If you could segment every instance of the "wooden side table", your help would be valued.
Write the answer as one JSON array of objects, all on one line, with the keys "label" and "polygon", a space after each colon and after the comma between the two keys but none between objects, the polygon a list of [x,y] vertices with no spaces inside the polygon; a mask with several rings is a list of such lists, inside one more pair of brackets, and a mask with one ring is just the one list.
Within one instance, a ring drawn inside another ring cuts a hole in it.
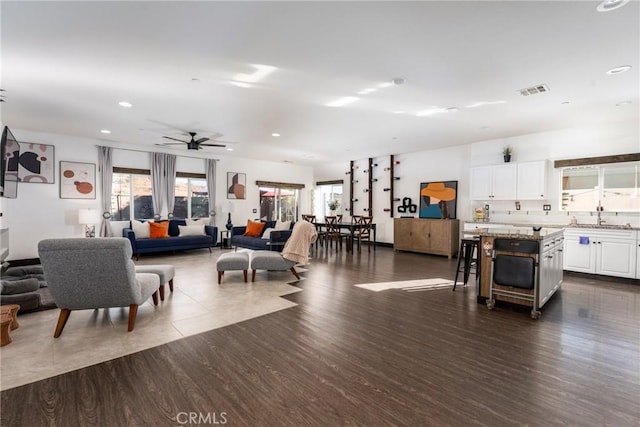
[{"label": "wooden side table", "polygon": [[10,334],[10,330],[12,323],[12,318],[10,314],[0,314],[0,347],[7,345],[12,342]]},{"label": "wooden side table", "polygon": [[17,304],[9,304],[0,306],[0,315],[9,315],[12,321],[11,326],[11,330],[18,329],[19,325],[17,317],[17,314],[21,306]]}]

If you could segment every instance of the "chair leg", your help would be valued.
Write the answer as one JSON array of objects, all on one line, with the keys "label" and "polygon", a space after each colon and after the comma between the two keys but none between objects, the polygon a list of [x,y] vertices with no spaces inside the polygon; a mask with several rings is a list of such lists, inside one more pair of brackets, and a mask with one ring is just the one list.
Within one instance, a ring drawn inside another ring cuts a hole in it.
[{"label": "chair leg", "polygon": [[165,292],[164,284],[161,284],[159,288],[159,293],[161,302],[162,301],[164,301],[165,297]]},{"label": "chair leg", "polygon": [[158,306],[158,291],[157,291],[152,294],[152,298],[154,305]]},{"label": "chair leg", "polygon": [[299,275],[293,266],[292,268],[291,266],[290,270],[299,281],[301,279]]},{"label": "chair leg", "polygon": [[224,272],[222,271],[218,271],[218,284],[221,284],[221,281],[223,277]]},{"label": "chair leg", "polygon": [[128,328],[128,332],[131,332],[134,328],[136,318],[138,309],[138,305],[136,304],[131,304],[129,307]]},{"label": "chair leg", "polygon": [[460,266],[462,259],[464,255],[464,246],[461,246],[461,248],[458,254],[458,259],[456,269],[456,274],[454,280],[454,285],[451,291],[455,291],[457,283],[458,273],[459,275]]},{"label": "chair leg", "polygon": [[61,334],[65,326],[70,315],[71,310],[69,309],[61,309],[58,320],[55,330],[54,334],[54,338],[58,338]]},{"label": "chair leg", "polygon": [[245,269],[243,270],[244,282],[247,283],[247,273],[248,273],[247,269]]},{"label": "chair leg", "polygon": [[252,280],[250,281],[255,282],[256,270],[257,269],[252,269]]},{"label": "chair leg", "polygon": [[173,292],[174,288],[173,278],[169,280],[169,284],[170,292]]}]

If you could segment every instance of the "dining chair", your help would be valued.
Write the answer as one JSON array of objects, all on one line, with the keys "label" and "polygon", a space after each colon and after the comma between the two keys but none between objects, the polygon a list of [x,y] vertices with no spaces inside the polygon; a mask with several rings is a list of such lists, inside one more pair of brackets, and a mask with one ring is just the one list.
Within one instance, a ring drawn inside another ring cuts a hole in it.
[{"label": "dining chair", "polygon": [[337,216],[325,216],[326,232],[326,244],[327,250],[330,246],[332,247],[334,239],[336,242],[336,250],[338,247],[342,248],[342,244],[343,238],[347,243],[347,250],[349,250],[351,246],[351,235],[348,233],[342,233],[339,224]]},{"label": "dining chair", "polygon": [[302,219],[315,225],[317,234],[317,237],[315,241],[315,246],[317,249],[318,245],[318,244],[322,245],[324,244],[324,240],[326,236],[326,231],[321,228],[323,227],[316,225],[316,215],[310,214],[302,214]]},{"label": "dining chair", "polygon": [[354,232],[354,239],[357,239],[358,245],[358,252],[361,252],[361,244],[363,240],[367,241],[368,250],[370,253],[371,247],[371,233],[372,223],[373,217],[369,216],[359,216],[357,224],[356,222],[357,228]]}]

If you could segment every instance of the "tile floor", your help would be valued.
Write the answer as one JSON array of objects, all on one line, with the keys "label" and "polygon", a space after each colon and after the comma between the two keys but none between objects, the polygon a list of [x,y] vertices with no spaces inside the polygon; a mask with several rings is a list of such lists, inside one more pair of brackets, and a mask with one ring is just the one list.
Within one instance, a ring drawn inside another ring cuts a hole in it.
[{"label": "tile floor", "polygon": [[[186,337],[288,308],[296,304],[279,297],[302,290],[289,284],[298,282],[289,271],[258,271],[255,282],[245,283],[241,271],[226,272],[222,284],[218,286],[215,262],[223,251],[215,248],[211,254],[206,250],[144,257],[136,264],[173,264],[176,268],[173,294],[165,286],[165,300],[155,307],[150,299],[139,308],[134,331],[127,333],[128,308],[119,308],[73,311],[61,336],[57,340],[52,337],[59,313],[58,309],[19,315],[20,327],[12,332],[13,343],[0,348],[0,390],[4,390],[109,360]],[[298,272],[305,272],[302,268],[297,267]]]}]

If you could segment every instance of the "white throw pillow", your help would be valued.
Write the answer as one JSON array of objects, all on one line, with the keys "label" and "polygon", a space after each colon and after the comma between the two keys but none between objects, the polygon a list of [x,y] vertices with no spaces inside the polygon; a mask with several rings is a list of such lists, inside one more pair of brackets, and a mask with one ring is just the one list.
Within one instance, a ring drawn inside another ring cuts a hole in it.
[{"label": "white throw pillow", "polygon": [[208,218],[203,218],[195,219],[187,218],[185,219],[186,223],[186,225],[207,225],[210,223],[210,219],[207,217]]},{"label": "white throw pillow", "polygon": [[279,220],[277,220],[275,226],[275,230],[289,230],[291,226],[291,221],[286,221],[282,222]]},{"label": "white throw pillow", "polygon": [[132,228],[135,234],[136,238],[150,238],[150,227],[148,222],[143,222],[135,220],[131,221]]},{"label": "white throw pillow", "polygon": [[204,228],[204,225],[185,225],[187,226],[178,225],[179,231],[179,235],[182,236],[197,236],[206,235]]},{"label": "white throw pillow", "polygon": [[264,239],[270,239],[271,232],[275,230],[274,228],[269,228],[265,229],[261,238]]}]

